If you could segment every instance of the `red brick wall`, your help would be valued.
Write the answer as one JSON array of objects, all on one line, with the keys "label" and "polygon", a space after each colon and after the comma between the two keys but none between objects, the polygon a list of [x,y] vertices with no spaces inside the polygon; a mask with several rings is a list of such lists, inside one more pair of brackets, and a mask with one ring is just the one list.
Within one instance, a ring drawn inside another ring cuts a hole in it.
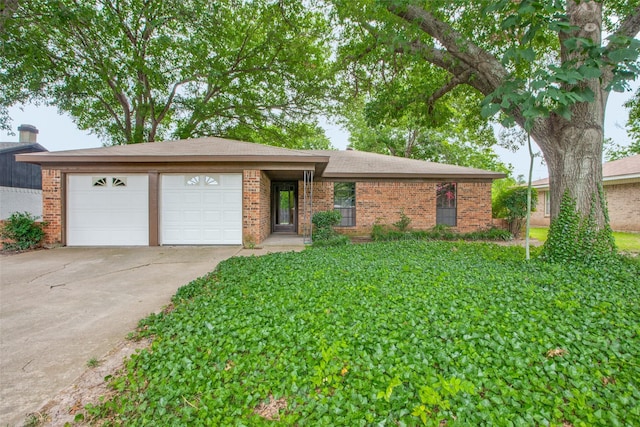
[{"label": "red brick wall", "polygon": [[533,226],[544,227],[548,227],[550,223],[550,217],[545,214],[545,203],[546,191],[542,190],[538,190],[538,198],[536,206],[536,210],[531,214],[530,224]]},{"label": "red brick wall", "polygon": [[45,230],[45,236],[44,243],[49,245],[62,243],[62,230],[63,226],[62,215],[62,202],[63,198],[62,179],[62,175],[59,170],[47,169],[42,168],[42,175],[43,212],[42,221],[46,223]]},{"label": "red brick wall", "polygon": [[[322,211],[333,210],[333,182],[321,181],[313,181],[313,208],[311,214]],[[304,217],[304,181],[298,181],[298,234],[303,235],[305,230]],[[307,221],[310,223],[311,219],[307,217]],[[308,192],[308,197],[310,196]]]},{"label": "red brick wall", "polygon": [[457,225],[457,230],[461,232],[469,232],[493,227],[491,203],[491,182],[483,182],[465,183],[463,182],[458,184],[457,189]]},{"label": "red brick wall", "polygon": [[640,232],[640,182],[635,183],[614,185],[608,185],[604,187],[607,201],[611,228],[616,231],[635,231]]},{"label": "red brick wall", "polygon": [[[633,231],[640,232],[640,183],[629,183],[627,184],[605,185],[604,189],[607,201],[611,228],[615,231]],[[546,190],[540,190],[538,196],[537,211],[532,213],[531,220],[531,225],[538,226],[548,227],[550,223],[550,217],[544,214]]]},{"label": "red brick wall", "polygon": [[260,239],[257,243],[261,242],[269,236],[271,232],[271,181],[265,172],[261,172],[260,191],[261,191],[260,204]]},{"label": "red brick wall", "polygon": [[267,175],[263,172],[259,170],[244,170],[243,175],[243,242],[259,244],[270,234],[270,200],[271,196],[270,181]]},{"label": "red brick wall", "polygon": [[[370,233],[373,225],[377,223],[391,225],[399,220],[401,211],[411,219],[410,227],[414,229],[429,229],[436,225],[436,182],[378,181],[357,181],[356,186],[356,227],[338,227],[337,230],[345,234],[364,235]],[[458,187],[458,217],[456,230],[465,232],[492,227],[491,208],[491,182],[473,183],[459,182]],[[313,210],[315,212],[333,209],[333,182],[322,181],[314,183]]]},{"label": "red brick wall", "polygon": [[256,243],[260,243],[260,229],[261,187],[260,183],[261,179],[261,171],[257,170],[243,170],[243,242],[252,241]]}]

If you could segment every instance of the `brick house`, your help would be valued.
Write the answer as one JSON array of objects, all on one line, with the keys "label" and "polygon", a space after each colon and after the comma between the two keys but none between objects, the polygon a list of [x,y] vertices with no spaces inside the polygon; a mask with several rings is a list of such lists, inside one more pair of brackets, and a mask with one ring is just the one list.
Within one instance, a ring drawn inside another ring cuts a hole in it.
[{"label": "brick house", "polygon": [[[640,154],[603,164],[603,186],[607,201],[611,227],[615,231],[629,231],[640,232]],[[532,182],[532,186],[538,190],[538,201],[536,211],[532,213],[531,224],[537,226],[549,226],[550,222],[549,179],[545,178]]]},{"label": "brick house", "polygon": [[42,165],[43,187],[43,220],[48,222],[46,242],[74,246],[204,244],[226,244],[259,243],[272,233],[297,233],[309,237],[313,212],[336,209],[343,215],[339,231],[347,234],[364,235],[369,233],[375,223],[391,224],[399,219],[401,211],[412,220],[411,226],[416,229],[427,229],[439,224],[447,224],[463,232],[491,227],[491,180],[505,177],[502,173],[355,151],[293,150],[218,138],[200,138],[156,143],[20,155],[19,161]]}]

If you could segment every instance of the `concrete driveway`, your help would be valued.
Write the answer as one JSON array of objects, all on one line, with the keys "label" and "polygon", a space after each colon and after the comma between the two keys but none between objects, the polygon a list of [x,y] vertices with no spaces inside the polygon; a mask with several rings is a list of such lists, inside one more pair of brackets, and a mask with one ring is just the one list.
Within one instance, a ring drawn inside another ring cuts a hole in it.
[{"label": "concrete driveway", "polygon": [[179,287],[213,270],[219,262],[241,252],[240,246],[226,247],[212,247],[77,248],[60,248],[0,257],[0,425],[21,425],[26,415],[36,410],[57,392],[72,383],[86,368],[87,361],[93,357],[99,358],[106,354],[137,325],[138,320],[153,312],[159,312]]}]

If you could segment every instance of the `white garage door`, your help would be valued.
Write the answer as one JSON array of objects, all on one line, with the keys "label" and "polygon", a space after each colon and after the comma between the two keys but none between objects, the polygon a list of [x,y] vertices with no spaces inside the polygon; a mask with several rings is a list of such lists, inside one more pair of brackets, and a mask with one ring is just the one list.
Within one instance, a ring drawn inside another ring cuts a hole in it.
[{"label": "white garage door", "polygon": [[160,239],[162,244],[242,244],[242,174],[163,174],[161,181],[161,197],[160,204],[161,226]]},{"label": "white garage door", "polygon": [[68,175],[67,210],[67,246],[133,246],[149,244],[148,211],[148,175]]}]

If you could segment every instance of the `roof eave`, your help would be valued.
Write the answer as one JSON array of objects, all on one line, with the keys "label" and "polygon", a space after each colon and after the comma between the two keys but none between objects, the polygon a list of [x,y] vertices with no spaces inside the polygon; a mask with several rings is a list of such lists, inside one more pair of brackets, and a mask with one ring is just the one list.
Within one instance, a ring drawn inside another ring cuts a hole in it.
[{"label": "roof eave", "polygon": [[[621,175],[613,176],[609,176],[603,177],[603,183],[610,184],[614,184],[617,182],[629,183],[633,180],[640,179],[640,173],[636,173],[634,174]],[[531,188],[542,189],[549,189],[549,183],[533,184]]]},{"label": "roof eave", "polygon": [[359,178],[364,179],[374,179],[378,178],[395,179],[460,179],[489,180],[505,178],[507,174],[501,173],[471,174],[447,173],[337,173],[326,173],[321,177],[326,178],[344,179],[351,178],[355,179]]},{"label": "roof eave", "polygon": [[315,163],[329,163],[329,156],[283,156],[245,155],[215,156],[191,155],[176,156],[174,155],[156,155],[152,156],[138,155],[114,155],[110,156],[98,155],[58,155],[51,153],[31,153],[16,155],[16,161],[44,165],[55,164],[59,165],[64,164],[101,163]]}]

